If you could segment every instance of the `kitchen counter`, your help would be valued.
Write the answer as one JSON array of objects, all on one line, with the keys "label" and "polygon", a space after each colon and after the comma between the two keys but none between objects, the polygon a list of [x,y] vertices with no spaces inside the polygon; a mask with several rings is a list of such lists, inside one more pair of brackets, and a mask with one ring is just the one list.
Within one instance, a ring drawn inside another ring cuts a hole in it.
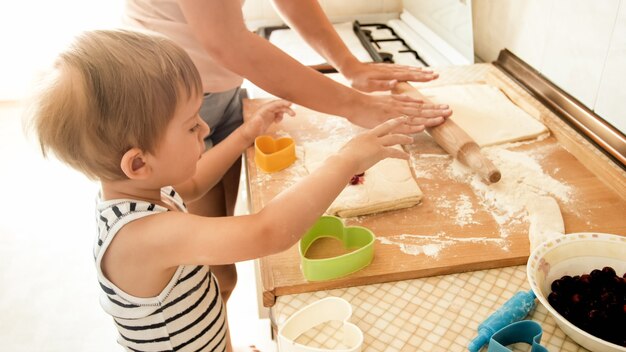
[{"label": "kitchen counter", "polygon": [[[343,298],[352,304],[353,312],[350,321],[364,332],[363,351],[448,351],[467,351],[467,345],[476,335],[476,327],[517,292],[531,290],[526,278],[525,265],[502,268],[361,286],[280,296],[270,311],[273,327],[280,326],[297,310],[324,297],[334,296]],[[542,324],[543,332],[542,343],[548,350],[565,352],[586,351],[563,333],[544,307],[540,303],[527,318]],[[326,324],[322,328],[314,329],[299,338],[297,342],[317,347],[334,348],[342,342],[334,338],[332,324]],[[519,343],[513,351],[528,351],[528,345]]]},{"label": "kitchen counter", "polygon": [[[366,226],[376,232],[375,257],[372,265],[345,278],[320,282],[306,282],[299,269],[299,256],[296,245],[287,251],[259,259],[264,303],[269,309],[275,329],[297,310],[323,297],[336,296],[346,299],[354,307],[351,322],[357,325],[365,334],[364,351],[463,351],[475,336],[477,326],[518,291],[531,289],[526,279],[525,264],[528,257],[528,220],[523,218],[510,219],[505,225],[495,224],[487,209],[476,209],[470,221],[454,224],[454,213],[467,211],[450,205],[451,197],[474,192],[469,186],[437,173],[449,166],[451,160],[427,135],[421,134],[415,145],[408,148],[412,158],[412,166],[421,165],[419,154],[425,152],[432,169],[423,169],[415,176],[426,197],[421,204],[409,209],[347,219],[345,224]],[[509,147],[521,153],[535,153],[548,175],[573,187],[573,199],[561,203],[566,233],[590,231],[626,234],[626,219],[618,215],[626,206],[626,200],[619,194],[626,194],[626,173],[610,161],[567,125],[491,64],[478,64],[468,66],[439,69],[440,78],[424,86],[481,82],[498,86],[519,106],[546,124],[551,132],[551,136],[528,143],[520,143]],[[276,137],[291,136],[297,143],[355,132],[357,128],[337,118],[312,114],[302,107],[296,107],[297,117],[288,117],[268,133]],[[272,175],[261,171],[254,164],[254,147],[246,151],[246,163],[249,209],[256,213],[269,200],[303,176],[301,154],[294,166]],[[544,332],[542,342],[548,349],[556,351],[584,351],[558,328],[543,306],[538,305],[529,317],[542,325]],[[439,236],[455,243],[435,254],[408,252],[399,245],[384,243],[379,239],[406,233],[431,234],[423,237],[435,239]],[[337,346],[338,341],[331,339],[333,328],[329,325],[301,337],[298,341],[328,348]],[[246,100],[244,104],[244,119],[261,104],[260,100]],[[478,236],[492,236],[482,241],[473,241]],[[480,206],[473,197],[472,206]]]}]

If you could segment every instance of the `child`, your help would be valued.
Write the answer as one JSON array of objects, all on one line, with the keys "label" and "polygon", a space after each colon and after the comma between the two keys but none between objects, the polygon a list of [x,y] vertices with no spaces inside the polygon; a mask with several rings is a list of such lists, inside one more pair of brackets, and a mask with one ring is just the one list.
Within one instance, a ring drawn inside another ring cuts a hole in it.
[{"label": "child", "polygon": [[362,172],[386,157],[409,158],[406,153],[389,147],[394,145],[412,143],[412,137],[391,132],[400,128],[416,133],[424,128],[408,124],[408,118],[393,119],[355,137],[336,154],[330,156],[322,167],[273,199],[259,213],[237,217],[202,217],[187,213],[183,200],[188,202],[203,196],[252,142],[284,114],[295,115],[286,101],[275,101],[265,105],[250,119],[219,144],[205,153],[203,140],[210,130],[198,114],[202,98],[202,88],[197,70],[185,52],[167,38],[134,32],[101,30],[88,32],[78,37],[69,49],[59,55],[53,71],[34,104],[34,125],[43,153],[53,152],[60,159],[101,184],[96,214],[99,232],[94,251],[103,309],[113,317],[120,335],[117,341],[129,351],[230,351],[226,312],[211,266],[258,258],[290,248],[323,213],[354,175]]}]

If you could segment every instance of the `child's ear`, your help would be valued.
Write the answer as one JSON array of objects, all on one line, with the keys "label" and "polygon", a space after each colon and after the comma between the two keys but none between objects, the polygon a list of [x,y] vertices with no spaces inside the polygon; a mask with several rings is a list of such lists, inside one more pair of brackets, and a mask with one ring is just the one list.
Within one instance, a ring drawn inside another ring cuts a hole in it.
[{"label": "child's ear", "polygon": [[150,174],[150,168],[146,164],[144,160],[145,157],[142,151],[138,148],[131,148],[123,155],[121,161],[120,165],[122,170],[127,177],[134,180],[147,178]]}]

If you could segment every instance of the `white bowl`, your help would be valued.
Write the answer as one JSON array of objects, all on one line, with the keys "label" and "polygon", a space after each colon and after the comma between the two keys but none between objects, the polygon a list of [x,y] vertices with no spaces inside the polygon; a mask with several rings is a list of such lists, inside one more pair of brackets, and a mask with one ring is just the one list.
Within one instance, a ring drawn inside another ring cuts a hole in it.
[{"label": "white bowl", "polygon": [[613,267],[620,277],[626,270],[626,236],[597,233],[574,233],[544,242],[531,253],[527,266],[527,275],[531,288],[543,306],[551,313],[559,327],[571,338],[580,345],[594,352],[626,352],[626,348],[603,340],[594,336],[575,326],[557,312],[548,302],[547,297],[551,291],[551,283],[565,275],[573,276],[589,273],[594,269],[601,269],[606,266]]}]

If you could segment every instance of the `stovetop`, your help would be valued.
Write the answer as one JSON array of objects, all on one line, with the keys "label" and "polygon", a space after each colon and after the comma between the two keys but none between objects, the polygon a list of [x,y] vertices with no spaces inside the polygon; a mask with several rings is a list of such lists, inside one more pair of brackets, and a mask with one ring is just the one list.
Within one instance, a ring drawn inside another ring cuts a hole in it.
[{"label": "stovetop", "polygon": [[365,24],[361,24],[357,21],[353,22],[353,31],[375,62],[386,62],[418,67],[424,67],[429,66],[425,60],[421,57],[417,51],[409,46],[404,39],[397,35],[395,31],[387,25],[378,23]]},{"label": "stovetop", "polygon": [[[361,23],[357,21],[334,24],[335,29],[350,51],[362,62],[383,62],[394,63],[416,67],[423,67],[430,65],[420,56],[418,51],[413,48],[390,27],[382,23]],[[310,66],[324,73],[332,73],[337,71],[331,66],[292,30],[285,26],[263,27],[257,30],[258,34],[264,37],[298,61],[305,65]]]}]

